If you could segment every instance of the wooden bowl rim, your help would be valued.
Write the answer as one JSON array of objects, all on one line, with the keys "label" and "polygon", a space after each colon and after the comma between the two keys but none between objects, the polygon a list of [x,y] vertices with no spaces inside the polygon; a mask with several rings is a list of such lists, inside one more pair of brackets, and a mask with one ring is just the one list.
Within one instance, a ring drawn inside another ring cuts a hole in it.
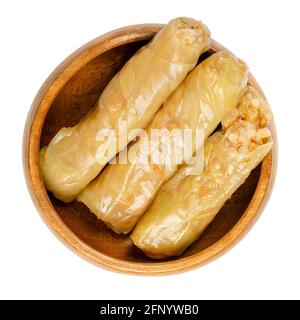
[{"label": "wooden bowl rim", "polygon": [[[23,140],[23,164],[26,181],[32,199],[39,213],[49,228],[60,240],[77,254],[87,260],[97,265],[113,271],[123,272],[131,274],[152,275],[168,274],[187,270],[205,264],[226,252],[243,237],[259,217],[269,198],[274,183],[277,165],[277,149],[276,128],[273,120],[271,125],[271,129],[275,143],[272,151],[263,160],[259,179],[256,190],[247,208],[241,217],[231,230],[215,243],[207,248],[190,256],[176,260],[153,262],[132,262],[111,257],[99,252],[88,245],[68,228],[54,208],[49,198],[41,176],[38,159],[40,139],[43,126],[47,113],[54,99],[60,91],[73,75],[85,65],[99,55],[112,48],[129,43],[149,39],[162,28],[163,24],[142,24],[124,27],[107,33],[89,42],[77,50],[63,61],[50,75],[39,90],[32,104],[25,124]],[[250,72],[249,77],[249,83],[256,87],[264,97],[265,95],[254,77]],[[213,39],[211,49],[218,51],[227,49]]]}]

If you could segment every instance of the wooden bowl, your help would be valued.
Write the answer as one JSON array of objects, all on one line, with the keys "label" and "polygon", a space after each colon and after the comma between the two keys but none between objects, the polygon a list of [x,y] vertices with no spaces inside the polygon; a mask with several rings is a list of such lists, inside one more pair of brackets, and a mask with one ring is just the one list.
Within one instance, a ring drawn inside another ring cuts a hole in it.
[{"label": "wooden bowl", "polygon": [[[115,234],[102,223],[95,218],[83,204],[75,201],[69,204],[65,204],[46,191],[41,175],[39,163],[39,149],[48,144],[57,131],[64,126],[73,126],[93,107],[103,89],[113,76],[131,56],[155,34],[163,26],[156,24],[146,24],[122,28],[103,35],[85,45],[70,56],[50,75],[37,94],[30,109],[25,128],[23,146],[23,160],[26,179],[31,196],[40,214],[49,227],[65,244],[82,257],[100,266],[116,271],[139,274],[163,274],[181,271],[203,264],[223,253],[233,245],[249,228],[258,217],[268,197],[274,180],[276,147],[251,174],[245,183],[237,190],[233,196],[225,205],[212,223],[195,243],[180,257],[162,261],[155,261],[148,258],[132,244],[129,236]],[[213,40],[210,51],[205,56],[225,48]],[[254,77],[250,73],[249,82],[263,94]],[[273,136],[277,133],[273,125]]]}]

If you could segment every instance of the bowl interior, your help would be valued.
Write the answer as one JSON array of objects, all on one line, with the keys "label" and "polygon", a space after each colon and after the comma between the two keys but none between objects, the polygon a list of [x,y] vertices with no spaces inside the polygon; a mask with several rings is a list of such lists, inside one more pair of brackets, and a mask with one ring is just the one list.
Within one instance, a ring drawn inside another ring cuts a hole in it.
[{"label": "bowl interior", "polygon": [[[40,147],[46,146],[60,128],[74,125],[94,106],[101,92],[112,77],[122,66],[146,41],[139,41],[119,46],[104,53],[95,58],[78,71],[66,84],[54,100],[49,110],[43,126],[40,143]],[[115,234],[92,214],[84,204],[74,201],[68,205],[57,199],[49,192],[49,198],[60,217],[70,230],[86,244],[101,253],[111,257],[127,261],[157,263],[157,261],[147,258],[140,250],[135,247],[128,236]],[[243,214],[254,194],[259,178],[261,170],[260,164],[251,174],[244,184],[239,188],[225,205],[211,224],[194,244],[188,248],[182,256],[171,260],[178,260],[200,252],[213,244],[223,237],[237,222]],[[202,59],[213,53],[213,49],[200,58]]]}]

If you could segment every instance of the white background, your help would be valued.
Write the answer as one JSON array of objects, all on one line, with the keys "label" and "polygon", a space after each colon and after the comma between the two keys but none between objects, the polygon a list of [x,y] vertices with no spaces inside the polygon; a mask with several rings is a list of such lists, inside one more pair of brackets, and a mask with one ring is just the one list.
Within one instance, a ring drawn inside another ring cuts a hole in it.
[{"label": "white background", "polygon": [[[141,299],[189,299],[300,298],[300,249],[299,169],[300,163],[299,153],[300,83],[300,48],[299,39],[300,25],[298,1],[215,1],[211,0],[133,1],[128,0],[116,1],[13,1],[0,1],[0,83],[1,121],[0,129],[1,145],[0,168],[1,172],[0,191],[0,298],[26,298]],[[227,254],[205,267],[177,275],[160,277],[142,277],[113,273],[96,267],[81,259],[59,242],[43,223],[30,199],[24,180],[21,156],[21,146],[24,123],[31,103],[40,86],[54,68],[73,51],[88,41],[112,29],[131,24],[151,22],[165,22],[177,16],[189,16],[200,19],[208,25],[214,38],[245,60],[265,91],[275,116],[279,139],[279,165],[273,194],[261,218],[247,236]]]}]

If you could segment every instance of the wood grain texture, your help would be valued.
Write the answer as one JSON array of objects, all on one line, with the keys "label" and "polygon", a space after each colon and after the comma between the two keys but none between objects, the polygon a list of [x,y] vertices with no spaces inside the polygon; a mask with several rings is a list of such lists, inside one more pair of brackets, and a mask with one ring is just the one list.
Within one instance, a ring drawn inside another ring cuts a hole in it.
[{"label": "wood grain texture", "polygon": [[[38,157],[40,148],[48,143],[59,129],[64,126],[71,126],[78,122],[94,105],[103,89],[112,77],[132,55],[160,29],[162,25],[148,24],[127,27],[116,30],[99,37],[82,47],[65,60],[48,78],[38,93],[31,107],[24,130],[23,151],[23,161],[26,180],[32,198],[40,214],[49,227],[61,240],[82,257],[98,265],[112,270],[130,273],[150,275],[155,274],[167,274],[186,270],[196,266],[202,265],[225,252],[250,228],[259,216],[270,194],[274,180],[276,165],[276,131],[273,123],[271,128],[275,142],[273,150],[253,172],[244,184],[235,192],[233,196],[225,205],[212,223],[195,243],[180,257],[162,261],[155,261],[148,258],[133,245],[129,237],[124,235],[116,235],[101,222],[96,219],[83,204],[75,201],[69,204],[65,204],[46,191],[41,177]],[[224,49],[221,45],[214,41],[208,54]],[[262,91],[254,77],[250,74],[249,83],[256,87],[263,95]]]}]

